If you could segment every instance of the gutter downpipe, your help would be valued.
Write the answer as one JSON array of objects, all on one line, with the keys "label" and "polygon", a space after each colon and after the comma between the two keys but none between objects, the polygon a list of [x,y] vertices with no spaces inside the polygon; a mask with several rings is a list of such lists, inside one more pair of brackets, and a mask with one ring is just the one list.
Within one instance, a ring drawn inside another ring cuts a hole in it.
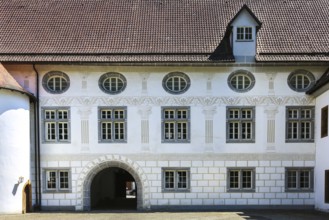
[{"label": "gutter downpipe", "polygon": [[40,129],[39,106],[39,73],[36,68],[34,63],[32,65],[34,70],[36,74],[36,92],[35,111],[35,128],[34,126],[35,134],[35,171],[36,191],[36,203],[34,209],[34,211],[39,211],[41,207],[41,185],[40,158],[40,138],[39,133]]}]

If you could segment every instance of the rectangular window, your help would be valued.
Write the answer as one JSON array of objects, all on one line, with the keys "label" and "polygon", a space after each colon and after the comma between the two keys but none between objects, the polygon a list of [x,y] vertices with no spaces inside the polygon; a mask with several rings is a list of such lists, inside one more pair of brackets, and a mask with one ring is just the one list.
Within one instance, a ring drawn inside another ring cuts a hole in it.
[{"label": "rectangular window", "polygon": [[65,192],[70,190],[70,174],[69,170],[46,170],[45,173],[45,187],[46,191],[53,192]]},{"label": "rectangular window", "polygon": [[329,170],[325,170],[325,183],[324,181],[325,187],[325,203],[329,203]]},{"label": "rectangular window", "polygon": [[164,107],[166,108],[162,108],[162,142],[186,142],[186,143],[190,141],[190,109],[187,107]]},{"label": "rectangular window", "polygon": [[99,141],[102,142],[114,142],[118,143],[127,141],[127,108],[125,107],[100,107],[99,110]]},{"label": "rectangular window", "polygon": [[237,40],[240,41],[249,41],[253,39],[252,34],[252,27],[237,27]]},{"label": "rectangular window", "polygon": [[70,140],[70,113],[69,108],[43,108],[43,112],[44,130],[44,141],[47,142],[69,142]]},{"label": "rectangular window", "polygon": [[297,191],[295,192],[309,191],[313,191],[313,168],[309,168],[305,167],[306,168],[286,168],[285,174],[286,178],[286,191],[288,192],[292,192]]},{"label": "rectangular window", "polygon": [[314,140],[314,107],[296,106],[291,106],[286,108],[286,142],[313,142]]},{"label": "rectangular window", "polygon": [[254,107],[227,107],[227,143],[235,143],[239,142],[248,143],[254,143],[255,139],[255,112]]},{"label": "rectangular window", "polygon": [[189,184],[190,178],[190,172],[189,168],[162,168],[162,187],[164,192],[170,192],[174,191],[183,192],[189,191],[190,187],[190,182]]},{"label": "rectangular window", "polygon": [[328,135],[328,106],[326,106],[321,109],[321,138],[327,137]]},{"label": "rectangular window", "polygon": [[228,183],[228,191],[246,191],[250,192],[255,190],[255,169],[253,168],[228,168],[228,173],[227,171],[228,179],[227,177]]}]

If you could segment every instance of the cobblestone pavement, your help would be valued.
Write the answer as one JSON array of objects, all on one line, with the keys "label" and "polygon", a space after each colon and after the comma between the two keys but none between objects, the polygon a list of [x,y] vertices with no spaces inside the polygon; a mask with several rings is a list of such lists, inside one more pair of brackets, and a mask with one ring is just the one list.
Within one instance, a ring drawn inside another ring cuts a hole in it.
[{"label": "cobblestone pavement", "polygon": [[329,213],[325,213],[309,210],[251,210],[249,211],[230,211],[208,212],[87,212],[89,213],[77,212],[64,213],[56,212],[50,212],[30,213],[22,215],[0,215],[0,220],[41,220],[59,219],[60,220],[132,220],[219,220],[239,220],[243,219],[254,220],[301,220],[329,220]]}]

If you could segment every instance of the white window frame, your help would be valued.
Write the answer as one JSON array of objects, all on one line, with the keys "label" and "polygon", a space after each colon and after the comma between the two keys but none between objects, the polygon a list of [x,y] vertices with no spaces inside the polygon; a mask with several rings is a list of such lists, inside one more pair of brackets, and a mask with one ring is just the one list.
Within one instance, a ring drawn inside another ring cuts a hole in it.
[{"label": "white window frame", "polygon": [[162,107],[162,143],[189,143],[190,141],[190,107]]},{"label": "white window frame", "polygon": [[[233,91],[241,93],[250,91],[254,86],[255,84],[255,78],[251,72],[244,70],[238,70],[233,72],[229,75],[229,76],[227,81],[228,85]],[[249,81],[249,83],[247,86],[246,79],[250,80]],[[236,84],[231,83],[235,80]],[[242,87],[239,86],[241,85]]]},{"label": "white window frame", "polygon": [[43,142],[46,143],[70,143],[70,109],[69,107],[58,107],[54,108],[50,107],[44,107],[42,108],[43,130]]},{"label": "white window frame", "polygon": [[[71,173],[70,169],[65,168],[57,169],[54,168],[54,169],[49,168],[44,170],[44,192],[61,193],[71,192]],[[54,184],[54,187],[50,188],[49,189],[48,181],[52,181],[52,184]],[[65,178],[62,178],[62,173],[63,173],[67,174]],[[62,187],[62,183],[67,184],[67,187]],[[51,172],[53,176],[51,177],[50,178],[50,174]],[[62,182],[63,179],[66,182]]]},{"label": "white window frame", "polygon": [[[230,192],[254,192],[255,190],[255,168],[251,167],[243,167],[245,168],[237,167],[230,167],[232,168],[227,168],[227,191]],[[251,173],[250,174],[249,176],[244,176],[245,172]],[[232,181],[236,181],[234,182],[236,186],[232,187]],[[249,187],[244,186],[244,184],[246,184],[248,183]],[[249,182],[246,181],[246,177],[248,177]],[[234,171],[235,176],[231,175]]]},{"label": "white window frame", "polygon": [[[288,192],[313,192],[314,190],[314,168],[312,167],[286,167],[285,170],[285,191]],[[304,173],[306,172],[308,173],[308,177],[307,187],[302,186],[303,184],[303,173]],[[295,173],[295,175],[290,177],[290,173]],[[291,185],[296,185],[292,187]],[[295,182],[290,182],[293,181]]]},{"label": "white window frame", "polygon": [[[296,70],[289,74],[288,78],[287,79],[288,86],[293,90],[297,92],[305,92],[315,84],[315,78],[313,74],[307,70],[299,69],[300,70]],[[306,77],[309,83],[305,84],[307,83],[305,81]]]},{"label": "white window frame", "polygon": [[227,135],[226,142],[229,143],[254,143],[255,141],[255,107],[241,106],[228,106],[227,109],[227,126],[226,124],[227,130]]},{"label": "white window frame", "polygon": [[[168,168],[162,168],[162,192],[189,192],[190,190],[190,168],[166,167]],[[170,177],[170,182],[168,182],[167,174],[172,174],[171,179]],[[185,173],[185,176],[180,176],[180,173]],[[173,186],[168,187],[168,186],[169,183]],[[183,186],[179,185],[183,183]]]},{"label": "white window frame", "polygon": [[[238,26],[236,29],[236,40],[239,41],[253,41],[254,38],[253,33],[253,27],[249,26]],[[239,33],[240,30],[243,31]]]},{"label": "white window frame", "polygon": [[[169,73],[163,78],[162,85],[165,91],[169,92],[168,93],[176,95],[179,94],[185,93],[189,88],[191,83],[190,79],[187,74],[180,72],[172,72],[170,73]],[[184,84],[184,85],[181,84],[185,83]]]},{"label": "white window frame", "polygon": [[286,109],[286,143],[303,142],[314,142],[314,124],[315,110],[314,106],[287,106]]},{"label": "white window frame", "polygon": [[[99,139],[99,143],[126,143],[127,141],[127,107],[99,107]],[[105,129],[111,133],[108,133],[104,134],[104,129]],[[119,138],[119,137],[123,132],[123,138]],[[122,117],[118,113],[123,113]],[[115,116],[118,115],[118,117]],[[105,138],[103,137],[106,136]]]},{"label": "white window frame", "polygon": [[[43,77],[42,82],[43,88],[48,92],[54,94],[59,94],[63,93],[69,89],[70,85],[70,80],[68,76],[64,73],[59,71],[53,71],[46,73]],[[63,82],[65,81],[66,86],[64,88],[63,86]],[[52,83],[51,81],[52,79]]]},{"label": "white window frame", "polygon": [[[104,93],[115,95],[120,93],[124,91],[127,85],[127,81],[125,77],[120,73],[113,72],[109,72],[102,75],[99,79],[99,87]],[[119,84],[123,84],[121,85],[119,87]]]}]

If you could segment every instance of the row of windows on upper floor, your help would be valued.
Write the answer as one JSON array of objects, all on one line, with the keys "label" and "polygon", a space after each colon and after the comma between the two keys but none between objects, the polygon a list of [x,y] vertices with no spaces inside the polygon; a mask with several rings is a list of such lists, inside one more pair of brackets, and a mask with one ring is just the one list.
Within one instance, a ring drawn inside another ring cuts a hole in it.
[{"label": "row of windows on upper floor", "polygon": [[[256,124],[255,117],[255,107],[244,106],[240,107],[235,106],[226,108],[226,143],[255,143]],[[162,107],[161,133],[162,137],[162,143],[190,143],[191,135],[191,126],[190,107]],[[127,107],[99,107],[98,114],[98,127],[99,143],[127,143]],[[286,142],[314,142],[314,106],[290,106],[286,108]],[[70,142],[70,108],[43,108],[42,112],[43,116],[44,137],[43,139],[45,143],[66,142]]]},{"label": "row of windows on upper floor", "polygon": [[[227,169],[227,175],[226,179],[227,183],[227,192],[256,192],[256,169],[253,167],[232,167]],[[314,168],[310,167],[285,167],[285,192],[313,192],[314,184]],[[162,184],[162,192],[190,192],[192,187],[191,184],[191,177],[190,168],[184,167],[177,168],[163,167],[162,170],[161,180]],[[63,193],[72,191],[70,169],[48,169],[43,173],[46,175],[45,180],[45,192],[49,192],[51,193],[58,192]]]},{"label": "row of windows on upper floor", "polygon": [[[181,94],[187,91],[191,84],[190,78],[187,74],[180,72],[170,72],[163,78],[162,83],[164,90],[171,94]],[[51,71],[44,75],[42,82],[44,89],[50,93],[59,94],[68,90],[70,85],[70,80],[68,75],[59,71]],[[99,88],[105,93],[114,95],[123,92],[127,85],[127,79],[120,73],[110,72],[102,75],[98,80]],[[251,72],[244,70],[237,70],[230,74],[227,81],[229,86],[233,91],[240,92],[246,92],[252,89],[255,84],[255,78]],[[300,92],[304,92],[310,88],[315,82],[315,78],[311,72],[304,70],[296,70],[289,74],[287,81],[290,88],[295,91]]]}]

